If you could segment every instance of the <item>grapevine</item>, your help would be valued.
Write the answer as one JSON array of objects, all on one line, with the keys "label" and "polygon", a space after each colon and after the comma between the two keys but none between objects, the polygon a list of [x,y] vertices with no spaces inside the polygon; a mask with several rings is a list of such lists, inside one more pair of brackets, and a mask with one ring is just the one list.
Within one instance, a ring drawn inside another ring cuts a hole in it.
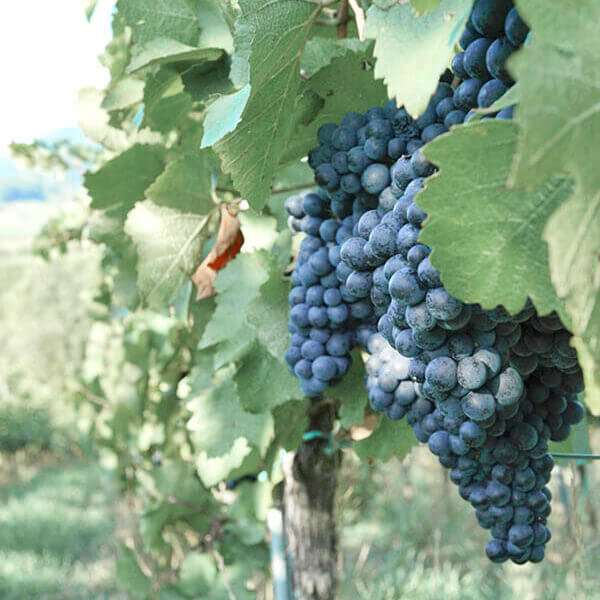
[{"label": "grapevine", "polygon": [[[571,426],[583,419],[583,408],[575,396],[582,391],[582,375],[567,331],[556,314],[539,318],[531,302],[514,317],[501,306],[489,311],[451,297],[429,259],[430,247],[419,242],[420,227],[427,217],[415,198],[435,169],[421,154],[420,147],[450,128],[478,117],[475,108],[488,109],[513,83],[505,69],[506,60],[526,40],[527,28],[509,2],[476,1],[449,75],[443,77],[424,114],[415,120],[393,102],[364,114],[348,113],[338,126],[329,123],[319,129],[319,146],[308,155],[320,193],[288,200],[291,228],[305,233],[292,281],[290,320],[291,346],[286,356],[307,395],[316,396],[345,374],[352,344],[360,339],[358,325],[379,329],[361,337],[371,356],[367,364],[367,385],[371,407],[395,420],[406,417],[414,432],[447,469],[461,496],[474,507],[479,524],[492,534],[485,551],[492,561],[540,562],[551,533],[547,526],[551,495],[547,486],[554,463],[548,451],[548,442],[567,439]],[[483,118],[511,119],[512,106]]]},{"label": "grapevine", "polygon": [[[120,585],[134,598],[266,598],[272,584],[281,598],[332,600],[338,595],[338,483],[354,460],[370,465],[407,457],[417,442],[427,446],[474,515],[487,540],[480,559],[505,581],[503,563],[538,563],[546,557],[552,522],[550,480],[556,458],[583,460],[592,456],[585,419],[600,414],[598,284],[598,178],[594,160],[600,134],[597,106],[600,7],[591,0],[571,4],[536,0],[360,0],[164,0],[160,3],[118,0],[113,16],[113,38],[101,59],[111,74],[107,89],[83,91],[82,128],[98,149],[86,154],[82,211],[48,222],[33,249],[49,261],[79,245],[102,257],[84,358],[74,385],[82,420],[95,440],[100,460],[113,468],[133,511],[134,534],[123,541],[118,568]],[[29,162],[48,157],[48,146],[37,142],[12,148]],[[566,566],[569,552],[555,548]],[[469,575],[480,566],[459,567]]]}]

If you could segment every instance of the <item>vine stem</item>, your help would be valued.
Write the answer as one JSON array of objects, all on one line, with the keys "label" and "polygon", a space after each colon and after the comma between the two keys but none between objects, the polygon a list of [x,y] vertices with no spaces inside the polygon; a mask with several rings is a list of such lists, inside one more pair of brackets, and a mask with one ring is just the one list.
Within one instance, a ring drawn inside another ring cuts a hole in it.
[{"label": "vine stem", "polygon": [[[314,182],[310,181],[299,184],[286,187],[272,189],[272,194],[288,193],[308,189],[314,187]],[[229,188],[222,188],[220,187],[215,190],[220,193],[229,193],[234,194],[238,193],[233,189]]]},{"label": "vine stem", "polygon": [[348,0],[341,0],[337,15],[339,23],[337,29],[337,37],[341,39],[347,37],[348,29],[349,11],[349,7]]},{"label": "vine stem", "polygon": [[562,459],[575,459],[596,460],[600,460],[600,454],[573,453],[552,452],[551,454],[553,458]]},{"label": "vine stem", "polygon": [[212,548],[210,551],[217,565],[217,567],[221,574],[224,586],[226,589],[229,599],[230,600],[238,600],[236,595],[233,589],[230,584],[228,575],[226,572],[226,567],[225,562],[223,557],[216,549]]}]

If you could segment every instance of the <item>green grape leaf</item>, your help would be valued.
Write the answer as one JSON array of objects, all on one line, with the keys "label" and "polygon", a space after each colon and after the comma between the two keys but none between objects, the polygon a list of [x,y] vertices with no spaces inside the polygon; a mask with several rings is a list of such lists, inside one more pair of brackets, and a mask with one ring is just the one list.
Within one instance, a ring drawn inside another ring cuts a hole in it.
[{"label": "green grape leaf", "polygon": [[185,91],[190,94],[194,101],[206,104],[224,94],[228,94],[233,93],[234,89],[229,77],[229,71],[230,69],[229,60],[222,59],[213,63],[203,64],[186,69],[181,75],[183,82]]},{"label": "green grape leaf", "polygon": [[246,438],[240,437],[235,440],[230,450],[220,457],[212,458],[204,451],[197,452],[196,460],[196,464],[198,475],[205,486],[212,487],[227,478],[230,473],[241,467],[245,460],[252,452],[252,448],[248,443]]},{"label": "green grape leaf", "polygon": [[417,15],[422,15],[431,12],[436,9],[440,5],[440,0],[410,0],[410,2]]},{"label": "green grape leaf", "polygon": [[364,383],[365,373],[363,361],[360,352],[356,351],[352,355],[352,365],[349,371],[344,377],[341,382],[332,389],[331,394],[340,399],[339,417],[342,427],[348,429],[353,426],[360,424],[364,421],[365,409],[367,405],[367,396]]},{"label": "green grape leaf", "polygon": [[318,37],[312,37],[306,44],[301,58],[300,67],[301,71],[305,77],[311,77],[324,68],[330,65],[333,59],[345,56],[349,50],[356,53],[366,54],[368,49],[372,45],[372,41],[361,41],[355,38],[345,38],[341,39]]},{"label": "green grape leaf", "polygon": [[199,19],[201,30],[198,46],[208,48],[222,48],[228,54],[232,54],[234,49],[233,38],[224,13],[225,8],[223,4],[222,0],[200,0],[200,10]]},{"label": "green grape leaf", "polygon": [[[241,252],[250,253],[260,250],[270,250],[279,239],[277,228],[277,220],[273,217],[258,213],[252,210],[241,211],[238,216],[244,237],[244,244]],[[289,236],[285,237],[289,242]],[[289,251],[288,258],[290,258]]]},{"label": "green grape leaf", "polygon": [[[179,572],[179,581],[177,585],[178,589],[187,596],[191,598],[198,597],[206,597],[215,590],[215,585],[218,578],[218,570],[213,557],[209,553],[189,552],[185,558]],[[225,598],[226,590],[222,590]]]},{"label": "green grape leaf", "polygon": [[478,108],[474,109],[476,115],[481,116],[501,111],[502,109],[517,105],[520,99],[520,86],[518,82],[511,87],[498,99],[490,106],[486,108]]},{"label": "green grape leaf", "polygon": [[146,191],[146,197],[156,205],[179,210],[183,212],[204,215],[210,212],[215,206],[211,195],[212,181],[212,175],[216,168],[216,160],[212,151],[206,150],[194,155],[185,155],[167,164],[166,169]]},{"label": "green grape leaf", "polygon": [[158,65],[167,65],[173,63],[193,63],[214,62],[219,60],[223,55],[223,50],[218,48],[199,48],[187,45],[168,38],[155,38],[136,48],[136,52],[133,56],[127,70],[128,73],[134,73],[149,66]]},{"label": "green grape leaf", "polygon": [[269,258],[263,251],[250,254],[240,254],[223,269],[219,273],[215,283],[217,293],[216,300],[217,306],[211,320],[208,324],[199,345],[199,350],[217,345],[215,367],[219,367],[245,354],[254,342],[256,335],[252,327],[248,327],[247,313],[254,300],[259,296],[261,286],[268,280]]},{"label": "green grape leaf", "polygon": [[244,544],[253,546],[265,540],[265,533],[264,522],[272,505],[272,495],[273,487],[270,481],[261,478],[258,482],[243,482],[239,487],[238,497],[230,509],[230,514],[238,522],[232,531]]},{"label": "green grape leaf", "polygon": [[118,13],[133,30],[134,41],[139,44],[147,42],[157,38],[170,38],[183,44],[192,45],[197,45],[200,35],[199,10],[199,0],[155,0],[151,2],[144,0],[118,0],[117,5]]},{"label": "green grape leaf", "polygon": [[375,77],[384,79],[390,97],[395,99],[398,105],[404,105],[409,113],[416,116],[424,111],[442,73],[447,67],[454,53],[454,49],[461,35],[471,8],[472,0],[441,0],[438,7],[424,16],[417,17],[411,6],[406,3],[393,5],[388,11],[372,5],[367,12],[366,27],[366,37],[375,40],[374,54],[377,59],[375,67]]},{"label": "green grape leaf", "polygon": [[600,187],[600,171],[590,157],[595,156],[600,135],[600,105],[598,101],[598,89],[600,85],[600,41],[597,34],[597,25],[600,20],[600,4],[594,0],[569,1],[565,3],[547,2],[543,0],[528,0],[518,5],[523,17],[531,26],[533,31],[532,39],[513,60],[511,66],[520,81],[520,102],[517,117],[522,130],[515,159],[514,182],[518,187],[530,188],[562,172],[574,176],[585,194],[594,194]]},{"label": "green grape leaf", "polygon": [[165,149],[156,145],[145,145],[137,144],[106,163],[96,172],[86,174],[84,180],[85,185],[92,199],[91,208],[107,211],[112,216],[124,217],[133,207],[137,202],[143,200],[145,191],[163,171],[165,166]]},{"label": "green grape leaf", "polygon": [[172,66],[165,66],[157,69],[155,72],[149,72],[145,74],[145,82],[143,99],[144,105],[144,118],[146,118],[147,114],[152,111],[154,107],[162,98],[167,97],[176,96],[184,91],[184,87],[180,73]]},{"label": "green grape leaf", "polygon": [[186,93],[181,93],[162,98],[144,112],[144,124],[154,131],[166,134],[178,128],[184,128],[186,120],[193,107],[193,102],[191,97]]},{"label": "green grape leaf", "polygon": [[[177,128],[182,136],[182,148],[187,137],[201,135],[201,123],[190,121],[189,116],[193,109],[194,98],[192,93],[184,87],[181,74],[173,67],[166,66],[146,75],[146,84],[144,90],[144,115],[142,123],[144,127],[148,127],[157,132],[168,133]],[[196,143],[193,143],[193,151],[196,152]]]},{"label": "green grape leaf", "polygon": [[143,299],[149,306],[161,309],[172,300],[186,279],[190,277],[199,262],[200,254],[204,240],[202,234],[208,223],[209,216],[185,213],[156,205],[148,200],[137,204],[127,217],[124,230],[134,242],[138,253],[138,288]]},{"label": "green grape leaf", "polygon": [[241,404],[245,410],[254,413],[260,413],[269,412],[275,407],[295,398],[300,398],[302,395],[298,389],[297,381],[282,362],[274,357],[260,344],[255,344],[245,356],[235,376],[235,380]]},{"label": "green grape leaf", "polygon": [[[284,355],[287,349],[289,341],[289,333],[287,328],[288,318],[288,312],[287,297],[289,293],[289,282],[282,277],[283,266],[273,260],[269,266],[268,278],[260,289],[260,293],[248,308],[248,320],[255,330],[257,338],[269,353],[282,364]],[[279,245],[274,257],[286,259],[290,257],[290,235],[285,233],[281,235],[284,240],[283,244]]]},{"label": "green grape leaf", "polygon": [[210,104],[206,112],[204,123],[204,133],[201,143],[201,148],[211,147],[229,133],[235,130],[241,119],[245,108],[249,100],[251,88],[249,84],[234,93],[222,96]]},{"label": "green grape leaf", "polygon": [[[365,60],[369,55],[347,51],[343,57],[332,59],[330,64],[318,72],[303,84],[297,110],[299,117],[295,131],[287,146],[283,162],[295,160],[307,154],[316,144],[318,128],[322,125],[330,122],[337,123],[349,111],[364,111],[374,106],[381,105],[387,100],[385,87],[382,82],[374,79],[372,69],[365,67]],[[348,89],[352,89],[352,93],[348,94]]]},{"label": "green grape leaf", "polygon": [[131,77],[127,77],[118,81],[108,92],[102,104],[102,108],[107,111],[111,111],[125,109],[137,104],[142,101],[144,93],[144,81]]},{"label": "green grape leaf", "polygon": [[[287,329],[287,320],[288,316],[287,297],[289,290],[289,286],[283,279],[279,281],[272,279],[262,288],[259,296],[248,309],[248,320],[255,330],[255,334],[261,343],[273,357],[281,361],[289,344],[289,333]],[[265,315],[269,315],[269,319],[265,319]]]},{"label": "green grape leaf", "polygon": [[253,414],[245,410],[241,405],[236,383],[229,377],[205,393],[188,401],[187,406],[192,415],[188,423],[188,429],[193,440],[195,447],[206,452],[208,457],[222,457],[232,450],[237,439],[244,438],[251,445],[257,447],[263,455],[274,435],[273,417],[269,414]]},{"label": "green grape leaf", "polygon": [[548,262],[548,251],[542,235],[546,221],[555,209],[568,198],[573,188],[569,181],[558,179],[545,183],[532,192],[509,190],[505,183],[510,169],[517,141],[518,127],[512,122],[487,120],[456,128],[427,145],[423,150],[428,159],[439,167],[439,172],[428,180],[424,190],[417,197],[417,203],[429,214],[419,238],[432,248],[431,262],[440,272],[443,283],[450,293],[466,302],[479,303],[487,309],[502,303],[511,314],[522,309],[529,296],[541,314],[562,309],[551,283]]},{"label": "green grape leaf", "polygon": [[106,269],[113,268],[117,270],[113,277],[113,286],[110,297],[106,299],[107,305],[112,304],[133,309],[139,304],[139,296],[137,286],[137,252],[132,240],[123,234],[123,223],[121,219],[107,217],[105,213],[95,213],[90,222],[90,239],[96,242],[105,244],[110,250],[110,257],[106,259],[105,265]]},{"label": "green grape leaf", "polygon": [[209,506],[213,509],[212,505],[214,499],[210,492],[203,488],[200,483],[194,476],[194,469],[189,463],[179,460],[164,459],[160,468],[154,470],[152,474],[153,483],[158,493],[165,498],[171,498],[183,501],[189,503],[195,503],[196,508],[201,508],[203,504]]},{"label": "green grape leaf", "polygon": [[215,149],[221,158],[223,171],[230,174],[237,190],[257,209],[261,209],[269,198],[274,173],[293,131],[293,114],[301,81],[299,74],[299,65],[302,52],[319,9],[310,3],[293,0],[282,0],[275,3],[270,0],[240,0],[241,14],[236,25],[236,50],[240,49],[244,56],[249,48],[248,65],[249,82],[251,91],[240,121],[235,130],[217,143]]},{"label": "green grape leaf", "polygon": [[400,421],[393,421],[384,416],[380,419],[378,427],[365,439],[355,443],[353,447],[357,455],[363,460],[369,460],[376,459],[385,462],[393,457],[404,458],[417,442],[411,429],[406,420]]},{"label": "green grape leaf", "polygon": [[135,142],[154,145],[161,143],[160,135],[145,131],[139,131],[134,134],[130,134],[112,123],[110,113],[101,106],[105,98],[104,93],[94,88],[83,88],[79,93],[77,106],[78,110],[78,123],[82,130],[89,139],[101,145],[115,153],[123,152],[132,146]]},{"label": "green grape leaf", "polygon": [[273,410],[273,414],[275,431],[275,444],[289,451],[297,449],[308,426],[308,401],[300,401],[294,400],[278,406]]},{"label": "green grape leaf", "polygon": [[566,311],[570,317],[572,332],[576,335],[575,344],[578,350],[579,361],[584,371],[586,387],[585,400],[594,414],[600,414],[600,193],[589,196],[577,188],[573,196],[559,208],[549,219],[544,231],[544,235],[549,247],[551,277],[558,295],[565,303]]},{"label": "green grape leaf", "polygon": [[[162,534],[165,527],[172,525],[178,522],[187,520],[186,518],[193,519],[194,525],[199,529],[209,529],[211,522],[210,506],[204,506],[200,503],[182,504],[173,499],[173,501],[162,502],[150,507],[144,511],[140,518],[140,530],[145,546],[155,551],[163,551],[168,549],[169,545],[163,538]],[[202,521],[197,520],[201,515]]]},{"label": "green grape leaf", "polygon": [[116,578],[119,585],[123,590],[127,591],[131,598],[138,600],[145,600],[151,592],[152,588],[151,582],[142,571],[138,564],[135,553],[128,547],[121,545],[119,552],[119,556],[116,565]]}]

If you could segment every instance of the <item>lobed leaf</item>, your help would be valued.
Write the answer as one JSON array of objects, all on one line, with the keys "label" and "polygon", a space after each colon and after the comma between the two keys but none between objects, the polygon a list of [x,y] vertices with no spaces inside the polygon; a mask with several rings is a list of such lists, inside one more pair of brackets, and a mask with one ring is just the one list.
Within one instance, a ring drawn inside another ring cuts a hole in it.
[{"label": "lobed leaf", "polygon": [[439,6],[440,0],[410,0],[410,2],[417,15],[420,15],[428,13],[434,10]]},{"label": "lobed leaf", "polygon": [[170,38],[183,44],[196,45],[200,34],[200,24],[198,19],[199,5],[199,0],[154,0],[150,3],[146,0],[118,0],[117,5],[118,12],[132,29],[136,43],[143,43],[158,37]]},{"label": "lobed leaf", "polygon": [[115,216],[124,217],[133,207],[135,203],[143,199],[145,191],[156,179],[164,169],[165,163],[166,150],[158,145],[147,145],[137,144],[105,163],[98,171],[85,174],[84,183],[92,199],[92,208],[106,211]]},{"label": "lobed leaf", "polygon": [[408,3],[399,4],[395,3],[385,10],[373,4],[367,12],[366,27],[366,37],[375,40],[374,54],[377,59],[375,67],[375,77],[383,79],[387,87],[389,97],[394,98],[399,106],[404,105],[410,114],[417,116],[424,111],[443,71],[448,67],[470,12],[472,0],[442,0],[434,10],[423,16],[418,17]]},{"label": "lobed leaf", "polygon": [[131,237],[137,249],[138,257],[138,287],[145,303],[158,309],[163,308],[176,296],[181,286],[191,275],[197,265],[203,241],[201,234],[209,219],[208,215],[189,214],[156,205],[148,200],[137,204],[129,214],[125,226],[125,233]]},{"label": "lobed leaf", "polygon": [[542,315],[562,308],[550,281],[547,247],[542,234],[548,218],[570,195],[573,185],[567,180],[555,178],[528,192],[507,189],[506,182],[517,143],[518,126],[513,122],[487,120],[456,128],[427,145],[424,150],[426,157],[439,167],[439,172],[428,180],[425,189],[417,197],[417,202],[428,214],[420,239],[432,248],[431,261],[440,272],[443,283],[451,294],[469,303],[479,303],[487,309],[502,304],[513,314],[522,309],[529,296]]},{"label": "lobed leaf", "polygon": [[224,171],[231,174],[236,189],[257,209],[262,208],[268,199],[274,173],[293,131],[293,114],[300,85],[299,67],[302,51],[308,39],[318,8],[310,3],[293,0],[282,0],[276,3],[269,0],[240,0],[241,14],[236,25],[236,49],[245,59],[237,63],[236,79],[244,85],[246,76],[243,66],[247,55],[247,73],[251,90],[240,121],[235,130],[217,143],[215,149],[221,158]]},{"label": "lobed leaf", "polygon": [[229,451],[218,457],[212,458],[204,451],[200,451],[196,457],[196,463],[198,475],[205,486],[211,487],[226,479],[229,474],[236,469],[242,466],[245,459],[251,454],[252,449],[245,438],[241,437],[236,439]]},{"label": "lobed leaf", "polygon": [[282,362],[274,357],[260,344],[255,344],[245,357],[235,376],[235,380],[241,403],[245,410],[254,413],[268,413],[276,407],[288,401],[302,397],[298,387],[297,381]]},{"label": "lobed leaf", "polygon": [[212,178],[216,165],[215,156],[209,151],[202,151],[195,155],[184,155],[169,163],[164,171],[146,191],[146,198],[152,201],[155,205],[175,209],[185,213],[205,215],[215,207],[212,197]]},{"label": "lobed leaf", "polygon": [[342,427],[349,429],[353,426],[360,424],[364,421],[365,411],[368,403],[365,387],[365,371],[363,361],[360,353],[356,350],[352,355],[352,366],[341,382],[331,390],[331,394],[340,400],[339,416]]},{"label": "lobed leaf", "polygon": [[215,285],[217,292],[216,300],[217,306],[211,320],[208,324],[199,345],[200,350],[216,345],[216,369],[243,356],[253,344],[256,336],[254,329],[248,326],[247,313],[255,299],[259,296],[261,287],[268,279],[268,258],[266,253],[258,252],[250,254],[240,254],[219,273]]},{"label": "lobed leaf", "polygon": [[[373,106],[382,105],[386,100],[386,92],[383,83],[374,79],[372,71],[365,62],[371,55],[360,52],[347,51],[344,56],[332,59],[329,65],[323,68],[303,84],[297,108],[297,122],[295,131],[287,146],[282,162],[295,160],[307,154],[317,143],[317,132],[320,126],[326,123],[338,123],[348,111],[362,112]],[[347,93],[350,88],[352,93]]]},{"label": "lobed leaf", "polygon": [[194,63],[214,62],[219,60],[223,55],[223,50],[216,48],[199,48],[187,45],[168,38],[157,37],[138,47],[127,69],[128,73],[134,73],[152,65],[165,65],[173,63],[183,63],[187,62]]},{"label": "lobed leaf", "polygon": [[594,414],[600,414],[600,192],[588,197],[578,186],[572,197],[555,211],[546,224],[544,231],[544,237],[548,243],[550,258],[550,272],[557,294],[564,302],[573,332],[576,336],[575,345],[578,351],[579,361],[584,371],[586,387],[585,400]]},{"label": "lobed leaf", "polygon": [[357,455],[363,460],[367,460],[376,459],[385,462],[395,456],[399,458],[406,456],[413,446],[417,445],[417,442],[408,423],[404,420],[399,422],[390,420],[386,417],[382,417],[377,428],[365,439],[355,443],[353,447]]},{"label": "lobed leaf", "polygon": [[274,434],[273,418],[270,414],[254,414],[247,411],[242,407],[236,383],[230,378],[226,378],[221,383],[214,386],[208,393],[192,399],[187,404],[192,416],[188,423],[188,428],[191,433],[196,448],[205,451],[208,457],[221,457],[229,453],[237,440],[241,438],[247,440],[248,444],[256,447],[264,454]]},{"label": "lobed leaf", "polygon": [[600,20],[600,4],[594,0],[566,0],[562,2],[547,2],[543,0],[524,0],[518,3],[523,17],[532,27],[532,39],[513,60],[511,66],[520,81],[520,102],[517,118],[522,129],[511,180],[514,185],[530,189],[543,181],[562,172],[575,177],[584,194],[592,195],[600,188],[600,171],[590,157],[596,155],[600,136],[600,40],[597,34],[597,25]]}]

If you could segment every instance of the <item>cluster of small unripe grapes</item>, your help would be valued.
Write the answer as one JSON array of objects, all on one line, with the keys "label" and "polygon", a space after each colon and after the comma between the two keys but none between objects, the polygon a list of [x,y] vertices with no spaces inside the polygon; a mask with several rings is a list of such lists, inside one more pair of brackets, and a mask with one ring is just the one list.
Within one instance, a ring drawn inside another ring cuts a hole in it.
[{"label": "cluster of small unripe grapes", "polygon": [[[513,84],[504,67],[507,59],[525,40],[528,30],[509,0],[476,0],[461,43],[462,50],[440,82],[425,112],[416,120],[392,102],[362,114],[348,113],[339,125],[327,124],[318,131],[319,145],[309,156],[319,191],[287,200],[291,228],[304,234],[295,268],[289,297],[291,345],[285,357],[307,396],[318,396],[347,373],[352,348],[359,344],[369,354],[367,386],[371,407],[395,420],[406,418],[419,441],[427,444],[458,487],[459,494],[474,507],[478,523],[492,534],[485,551],[492,561],[540,562],[551,533],[547,527],[551,496],[547,485],[554,463],[548,451],[548,440],[563,441],[585,412],[576,395],[583,390],[582,376],[569,334],[556,315],[538,316],[531,302],[517,315],[510,315],[501,307],[490,310],[463,303],[448,293],[429,257],[431,248],[419,242],[420,228],[427,216],[414,199],[434,170],[419,148],[453,126],[470,120],[476,107],[489,107]],[[487,117],[511,118],[512,108]]]}]

